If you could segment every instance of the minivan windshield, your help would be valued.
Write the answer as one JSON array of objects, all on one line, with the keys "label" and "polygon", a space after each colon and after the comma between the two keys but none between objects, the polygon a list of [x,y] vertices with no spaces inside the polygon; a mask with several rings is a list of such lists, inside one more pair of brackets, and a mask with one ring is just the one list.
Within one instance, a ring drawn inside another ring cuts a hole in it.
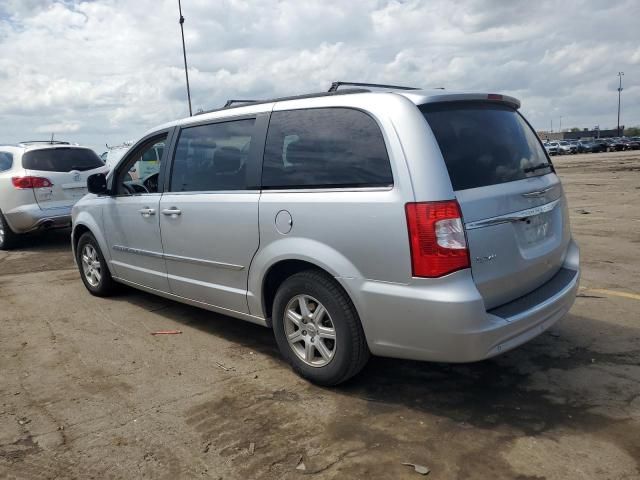
[{"label": "minivan windshield", "polygon": [[514,109],[506,105],[494,103],[464,101],[466,102],[443,102],[421,105],[420,109],[432,130],[442,153],[454,190],[461,190],[499,184],[547,174],[554,170],[536,134],[520,114]]},{"label": "minivan windshield", "polygon": [[26,152],[23,156],[23,168],[30,170],[56,172],[85,171],[95,169],[105,165],[93,150],[86,148],[68,148],[60,148],[39,149]]}]

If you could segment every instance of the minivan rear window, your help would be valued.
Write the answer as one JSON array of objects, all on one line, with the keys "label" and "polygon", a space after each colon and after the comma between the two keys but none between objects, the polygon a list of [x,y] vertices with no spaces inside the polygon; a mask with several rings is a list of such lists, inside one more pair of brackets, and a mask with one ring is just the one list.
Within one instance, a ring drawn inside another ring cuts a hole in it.
[{"label": "minivan rear window", "polygon": [[23,168],[30,170],[56,172],[85,171],[95,169],[105,165],[93,150],[86,148],[66,148],[62,148],[40,149],[27,152],[23,155]]},{"label": "minivan rear window", "polygon": [[461,190],[499,184],[547,174],[554,170],[536,134],[520,114],[512,108],[501,104],[482,102],[443,102],[421,105],[420,109],[432,130],[442,153],[454,190]]},{"label": "minivan rear window", "polygon": [[273,112],[270,120],[264,155],[262,186],[266,189],[388,187],[394,185],[390,163],[381,130],[373,119],[366,113],[352,109],[334,107]]}]

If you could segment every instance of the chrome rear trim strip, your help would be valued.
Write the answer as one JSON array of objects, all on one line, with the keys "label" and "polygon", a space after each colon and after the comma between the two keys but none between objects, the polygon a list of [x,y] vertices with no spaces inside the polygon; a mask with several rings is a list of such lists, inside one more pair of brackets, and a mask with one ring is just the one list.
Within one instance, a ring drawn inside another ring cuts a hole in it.
[{"label": "chrome rear trim strip", "polygon": [[560,203],[561,199],[557,199],[549,203],[539,206],[507,214],[473,222],[465,223],[465,229],[470,230],[505,223],[523,220],[527,218],[551,211]]}]

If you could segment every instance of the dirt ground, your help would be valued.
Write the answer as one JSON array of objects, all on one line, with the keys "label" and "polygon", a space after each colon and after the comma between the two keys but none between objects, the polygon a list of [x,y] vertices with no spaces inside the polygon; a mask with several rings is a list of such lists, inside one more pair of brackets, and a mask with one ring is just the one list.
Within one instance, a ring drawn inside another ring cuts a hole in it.
[{"label": "dirt ground", "polygon": [[[428,466],[434,479],[640,479],[640,151],[554,158],[568,194],[573,232],[582,249],[583,288],[569,316],[559,325],[523,347],[492,360],[470,365],[433,364],[374,358],[361,375],[342,387],[327,390],[313,386],[295,376],[279,357],[273,337],[267,329],[130,290],[113,299],[96,299],[86,292],[70,258],[67,230],[29,239],[20,251],[0,253],[0,478],[165,479],[190,478],[238,479],[253,478],[422,478],[402,461]],[[157,329],[181,329],[182,335],[151,336]]]}]

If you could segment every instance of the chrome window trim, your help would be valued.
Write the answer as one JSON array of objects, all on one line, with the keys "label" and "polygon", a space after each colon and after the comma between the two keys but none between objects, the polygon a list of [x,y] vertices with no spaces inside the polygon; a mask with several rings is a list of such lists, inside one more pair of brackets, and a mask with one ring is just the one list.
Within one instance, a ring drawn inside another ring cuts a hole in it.
[{"label": "chrome window trim", "polygon": [[343,192],[371,192],[392,191],[395,186],[387,186],[383,187],[347,187],[325,188],[292,188],[280,189],[282,188],[275,189],[267,188],[262,190],[261,194],[278,193],[320,193]]}]

